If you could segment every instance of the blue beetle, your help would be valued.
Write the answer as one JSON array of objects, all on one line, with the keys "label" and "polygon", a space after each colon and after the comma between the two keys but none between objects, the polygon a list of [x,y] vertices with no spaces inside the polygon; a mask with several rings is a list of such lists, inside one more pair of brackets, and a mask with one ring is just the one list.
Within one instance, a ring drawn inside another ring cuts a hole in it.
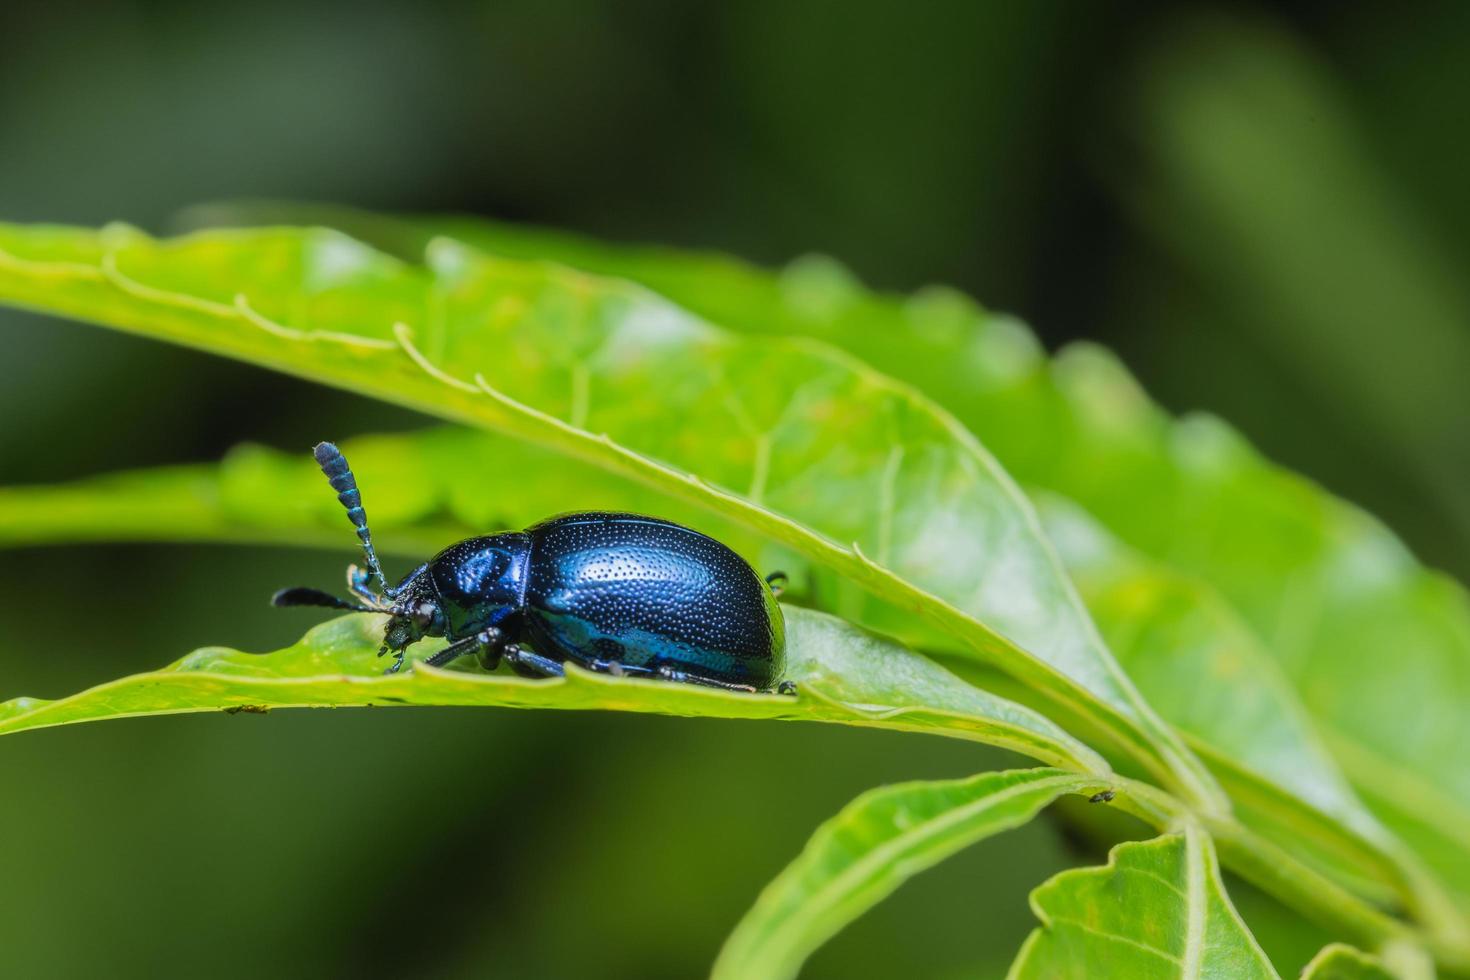
[{"label": "blue beetle", "polygon": [[445,637],[450,643],[423,662],[435,667],[473,653],[488,670],[503,660],[524,676],[562,676],[564,661],[609,674],[650,677],[734,690],[795,692],[793,683],[781,680],[785,651],[784,620],[776,598],[780,572],[762,580],[747,563],[721,542],[670,521],[624,513],[592,512],[560,515],[523,530],[472,538],[453,544],[389,587],[376,557],[356,480],[339,448],[326,441],[315,446],[314,456],[344,506],[362,544],[367,570],[350,565],[347,582],[355,603],[308,587],[282,589],[271,599],[275,606],[316,606],[389,614],[379,655],[395,653],[390,675],[402,668],[406,648],[424,637]]}]

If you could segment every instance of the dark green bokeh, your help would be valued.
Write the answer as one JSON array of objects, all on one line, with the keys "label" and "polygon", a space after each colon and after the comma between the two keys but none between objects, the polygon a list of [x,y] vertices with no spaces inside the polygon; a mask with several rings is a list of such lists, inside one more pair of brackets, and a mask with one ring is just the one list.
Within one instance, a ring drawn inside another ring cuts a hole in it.
[{"label": "dark green bokeh", "polygon": [[[10,4],[0,10],[0,218],[97,223],[120,218],[163,232],[183,206],[228,196],[318,199],[393,210],[451,209],[557,225],[611,237],[720,248],[774,264],[813,249],[838,255],[873,285],[903,290],[943,280],[1030,321],[1050,346],[1083,336],[1114,346],[1169,408],[1219,411],[1279,459],[1382,514],[1432,563],[1467,574],[1469,446],[1463,439],[1470,302],[1462,275],[1470,232],[1462,117],[1470,75],[1470,18],[1457,3],[1421,8],[1415,19],[1333,4],[1286,22],[1242,4],[1178,13],[1164,4],[1119,13],[1076,4],[612,4]],[[944,740],[819,727],[608,716],[410,709],[151,719],[37,733],[0,741],[6,903],[0,910],[0,972],[15,976],[302,975],[698,975],[735,919],[819,822],[867,786],[903,778],[960,775],[1014,760]],[[414,417],[358,398],[85,327],[0,313],[0,482],[52,481],[123,466],[213,458],[243,439],[304,448],[320,437],[415,426]],[[84,548],[6,554],[0,696],[59,694],[215,642],[262,649],[287,643],[311,618],[264,608],[277,584],[333,581],[351,550],[345,523],[342,555],[220,548]],[[1025,889],[1078,857],[1052,821],[991,842],[916,881],[816,956],[810,976],[999,974],[1031,924]]]}]

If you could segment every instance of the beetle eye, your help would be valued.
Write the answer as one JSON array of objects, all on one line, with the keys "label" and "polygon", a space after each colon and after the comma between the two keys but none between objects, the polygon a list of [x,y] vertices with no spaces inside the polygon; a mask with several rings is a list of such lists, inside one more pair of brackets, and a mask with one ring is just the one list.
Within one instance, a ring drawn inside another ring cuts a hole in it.
[{"label": "beetle eye", "polygon": [[432,626],[436,616],[437,610],[433,604],[428,602],[421,602],[414,607],[410,614],[415,623],[422,629],[427,629]]}]

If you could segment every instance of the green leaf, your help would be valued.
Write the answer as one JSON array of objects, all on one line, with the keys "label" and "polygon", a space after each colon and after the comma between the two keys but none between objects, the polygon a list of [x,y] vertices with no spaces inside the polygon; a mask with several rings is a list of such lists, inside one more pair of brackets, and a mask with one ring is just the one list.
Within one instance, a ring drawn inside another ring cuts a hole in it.
[{"label": "green leaf", "polygon": [[[1072,505],[1044,494],[1041,517],[1124,665],[1167,719],[1181,728],[1230,791],[1241,820],[1338,879],[1382,902],[1417,901],[1401,848],[1362,809],[1301,717],[1301,710],[1251,636],[1206,586],[1131,554]],[[0,544],[81,539],[157,538],[288,542],[342,548],[351,543],[341,512],[309,456],[241,446],[216,466],[180,467],[110,476],[53,488],[0,488]],[[527,445],[468,429],[439,429],[343,442],[363,485],[374,488],[367,501],[381,552],[399,551],[416,561],[455,539],[492,529],[524,526],[551,512],[581,506],[639,511],[658,502],[649,489]],[[694,508],[675,516],[729,542],[760,567],[783,567],[794,574],[795,591],[826,591],[805,567],[762,552],[760,541]]]},{"label": "green leaf", "polygon": [[[321,493],[322,476],[305,453],[287,454],[248,445],[234,450],[217,466],[177,467],[105,477],[61,487],[0,489],[0,540],[39,540],[29,520],[47,520],[46,537],[112,539],[160,528],[183,540],[217,540],[217,528],[228,527],[245,539],[343,547],[350,533],[333,495]],[[446,542],[493,528],[522,526],[550,510],[577,504],[638,509],[654,491],[530,446],[465,429],[439,429],[402,436],[356,439],[344,444],[363,483],[380,491],[367,502],[382,550],[399,549],[416,560]],[[1313,914],[1338,933],[1369,945],[1398,938],[1403,931],[1282,851],[1231,822],[1213,827],[1228,842],[1236,865],[1267,889]],[[685,518],[710,533],[722,535],[761,567],[785,567],[797,572],[792,583],[827,591],[814,570],[790,566],[790,556],[765,556],[760,540],[693,508]],[[1179,816],[1178,806],[1134,786],[1113,805],[1145,804],[1129,811],[1163,829]],[[1208,756],[1237,792],[1251,776],[1216,753]],[[135,523],[110,526],[87,514],[95,504],[108,519]],[[989,671],[980,686],[993,689],[1005,678]],[[1286,799],[1288,817],[1304,807],[1294,797],[1277,792]],[[1346,833],[1330,823],[1315,829],[1329,838]],[[1257,814],[1252,789],[1242,815],[1249,819]],[[1003,687],[1023,699],[1029,692],[1013,681]],[[872,671],[898,676],[896,669],[877,663]],[[873,697],[872,692],[854,691],[853,702]],[[1278,831],[1277,822],[1265,822],[1266,833]],[[950,661],[972,674],[972,664]],[[1272,785],[1255,777],[1269,794]]]},{"label": "green leaf", "polygon": [[1402,899],[1419,908],[1431,906],[1430,915],[1445,914],[1447,898],[1431,888],[1417,860],[1374,817],[1353,792],[1315,732],[1291,686],[1248,625],[1206,582],[1149,560],[1126,547],[1074,504],[1044,492],[1036,497],[1044,525],[1104,635],[1127,671],[1165,718],[1181,730],[1231,794],[1238,817],[1325,871],[1386,903]]},{"label": "green leaf", "polygon": [[[1123,666],[1170,723],[1180,728],[1230,791],[1241,819],[1366,895],[1385,901],[1417,901],[1399,865],[1409,859],[1355,798],[1306,722],[1299,704],[1249,630],[1205,584],[1134,555],[1076,508],[1051,494],[1038,497],[1044,525]],[[230,540],[350,547],[346,523],[309,455],[242,445],[216,466],[174,467],[108,476],[62,486],[0,488],[0,544],[119,539]],[[525,526],[547,514],[579,507],[636,511],[659,507],[659,495],[645,487],[528,445],[468,429],[446,428],[405,435],[350,440],[342,444],[361,479],[381,552],[402,554],[416,561],[454,540],[494,529]],[[830,603],[834,589],[816,570],[774,554],[757,538],[692,506],[682,511],[675,502],[673,516],[729,543],[762,569],[780,567],[793,575],[793,592]]]},{"label": "green leaf", "polygon": [[[1132,548],[1209,581],[1236,610],[1288,677],[1327,745],[1372,810],[1451,887],[1461,916],[1436,920],[1435,929],[1462,949],[1470,949],[1470,769],[1461,763],[1470,734],[1470,597],[1458,583],[1425,569],[1386,528],[1365,513],[1265,460],[1225,423],[1199,414],[1176,421],[1157,408],[1113,356],[1092,344],[1074,344],[1049,363],[1029,330],[1011,318],[990,314],[954,291],[930,288],[909,299],[869,293],[837,263],[825,258],[802,258],[777,275],[727,257],[603,244],[586,238],[471,219],[421,218],[405,221],[337,208],[313,209],[316,218],[412,256],[434,235],[450,235],[498,254],[551,258],[603,274],[629,277],[724,327],[754,335],[821,337],[919,387],[968,426],[1019,481],[1072,498]],[[251,221],[282,214],[300,220],[301,207],[279,206],[210,208],[200,214],[208,221]]]},{"label": "green leaf", "polygon": [[1380,960],[1344,944],[1335,943],[1324,947],[1302,971],[1302,980],[1396,980],[1395,976],[1384,967]]},{"label": "green leaf", "polygon": [[[101,240],[89,232],[32,230],[28,232],[0,231],[9,248],[21,248],[14,235],[25,238],[24,246],[35,249],[25,257],[0,258],[0,294],[53,310],[72,310],[83,316],[106,316],[129,328],[204,345],[218,345],[220,350],[293,369],[289,352],[301,347],[315,348],[309,374],[351,386],[350,378],[370,378],[363,388],[407,403],[420,404],[417,398],[426,398],[423,407],[482,423],[487,422],[527,439],[544,442],[554,449],[644,481],[672,501],[703,505],[754,532],[754,537],[794,547],[813,562],[813,569],[831,569],[860,581],[896,605],[906,604],[980,648],[984,648],[1053,699],[1062,699],[1109,731],[1129,752],[1157,772],[1161,758],[1171,754],[1152,746],[1139,753],[1138,727],[1119,711],[1088,696],[1079,696],[1075,685],[1054,682],[1057,678],[1013,658],[1004,643],[999,653],[982,642],[987,634],[960,610],[888,575],[855,550],[846,556],[832,542],[732,495],[642,458],[609,440],[589,436],[587,430],[574,430],[497,394],[484,394],[493,405],[488,408],[461,385],[463,378],[440,379],[448,389],[444,404],[427,404],[435,399],[416,374],[391,361],[387,338],[371,334],[353,339],[332,339],[328,328],[344,316],[352,325],[372,326],[382,309],[361,309],[327,287],[335,280],[324,274],[306,284],[311,288],[295,296],[294,308],[278,315],[289,320],[284,324],[257,316],[249,303],[228,305],[229,286],[188,284],[191,291],[172,291],[152,276],[160,271],[149,266],[142,282],[143,270],[122,262],[139,248],[150,262],[163,262],[154,254],[161,250],[176,258],[184,246],[163,247],[125,232],[110,260]],[[1228,836],[1229,852],[1222,843],[1222,851],[1268,889],[1300,908],[1308,908],[1330,923],[1339,924],[1349,933],[1377,939],[1399,932],[1392,922],[1359,905],[1326,880],[1317,880],[1291,856],[1223,822],[1212,826]],[[1007,379],[1025,378],[1033,367],[1025,343],[1005,348],[1004,343],[993,352],[991,373],[975,370],[975,389],[992,397],[1007,390]],[[302,265],[335,269],[336,274],[362,272],[361,264],[343,263],[341,249],[362,260],[345,239],[323,235],[318,244],[327,243],[328,263],[299,263],[300,256],[276,257],[278,266],[256,276],[288,275]],[[227,273],[232,261],[240,259],[237,237],[191,238],[188,244],[201,247],[208,258],[221,260]],[[923,309],[923,315],[963,313],[946,321],[961,330],[941,337],[943,344],[953,344],[954,336],[963,335],[971,312],[948,297],[941,297]],[[391,307],[392,289],[371,281],[368,285],[353,284],[346,292],[359,298],[368,293],[382,301],[378,305]],[[844,473],[823,469],[851,500],[869,501],[882,495],[855,495],[851,478],[844,482]],[[387,276],[395,284],[423,273],[392,265]],[[425,363],[411,336],[398,332],[394,335],[401,347],[419,355],[420,370]],[[1065,442],[1042,443],[1043,453],[1066,460]],[[825,350],[797,344],[798,354],[812,354],[827,365]],[[572,272],[553,277],[563,285],[586,283]],[[533,379],[546,380],[534,364],[517,368]],[[634,291],[623,296],[633,310],[646,298]],[[863,379],[874,380],[841,359],[836,359],[836,370],[846,366]],[[445,304],[437,280],[429,293],[437,304]],[[246,339],[237,330],[247,325],[264,335]],[[893,359],[885,364],[903,371],[908,366],[904,359]],[[193,256],[199,261],[181,263],[188,267],[208,266],[201,256]],[[920,491],[915,498],[933,508],[933,501]],[[1013,326],[994,335],[1021,336]],[[708,336],[706,327],[694,324],[695,335]],[[500,295],[526,295],[509,286]],[[611,314],[599,322],[627,322]],[[818,513],[813,515],[813,524],[830,514]],[[1068,595],[1071,591],[1063,577],[1056,573]],[[777,365],[788,367],[784,356],[775,359]],[[1023,444],[1036,445],[1035,439],[1019,438]],[[605,312],[589,301],[593,314]],[[723,356],[729,353],[717,344],[713,348]],[[672,311],[673,320],[684,323],[677,311]],[[579,399],[571,396],[566,403],[574,407]],[[987,568],[993,555],[982,553]],[[555,270],[531,269],[549,276]],[[650,425],[667,425],[662,419],[650,421]],[[1103,412],[1104,423],[1117,420]],[[298,244],[307,237],[289,235]],[[537,316],[551,318],[538,306]],[[791,351],[791,345],[778,345],[782,351]],[[1055,573],[1055,563],[1047,553],[1048,562]],[[311,329],[294,335],[298,326]],[[1007,360],[998,350],[1014,354]],[[169,272],[180,273],[178,267],[168,266]],[[575,395],[576,383],[566,388]],[[283,232],[268,232],[267,239]],[[592,281],[592,288],[607,285]],[[1025,410],[1016,419],[1027,419]],[[752,351],[751,345],[735,345]],[[431,315],[428,322],[441,322]],[[443,310],[431,305],[428,311]],[[378,387],[388,382],[387,391]],[[1110,480],[1112,473],[1100,473]],[[767,466],[767,479],[773,473]],[[1004,503],[1011,494],[1003,494]]]},{"label": "green leaf", "polygon": [[1285,680],[1248,628],[1208,585],[1151,562],[1126,547],[1077,506],[1052,494],[1035,496],[1045,528],[1094,617],[1126,669],[1179,729],[1209,744],[1239,764],[1251,768],[1349,826],[1371,834],[1380,830],[1338,773],[1330,754],[1321,746]]},{"label": "green leaf", "polygon": [[517,436],[643,481],[675,497],[703,504],[951,631],[977,653],[1096,719],[1122,750],[1187,797],[1212,810],[1225,805],[1209,774],[1144,702],[1106,650],[1017,488],[965,429],[918,394],[827,347],[793,338],[748,339],[723,332],[639,288],[553,266],[491,259],[444,239],[428,248],[427,269],[403,264],[332,231],[286,229],[208,233],[162,243],[125,228],[103,233],[0,225],[0,298],[214,351]]},{"label": "green leaf", "polygon": [[[1418,878],[1401,867],[1414,862],[1359,804],[1301,716],[1301,708],[1249,631],[1205,584],[1133,555],[1076,508],[1050,494],[1039,497],[1044,524],[1122,663],[1169,722],[1180,727],[1230,791],[1240,819],[1359,892],[1384,902],[1421,903]],[[176,467],[104,477],[60,487],[0,488],[0,543],[161,537],[208,541],[241,539],[344,548],[351,543],[339,508],[309,456],[244,445],[216,466]],[[582,507],[637,511],[657,506],[658,496],[647,488],[530,446],[472,430],[447,428],[406,435],[351,440],[342,444],[370,495],[367,499],[381,552],[399,551],[416,561],[453,540],[493,529],[525,526],[548,513]],[[768,553],[757,538],[694,508],[670,514],[730,543],[760,567],[792,571],[795,592],[828,598],[832,590],[817,571]]]},{"label": "green leaf", "polygon": [[[1308,51],[1268,21],[1231,22],[1227,17],[1162,44],[1137,92],[1139,151],[1151,161],[1148,185],[1119,183],[1145,227],[1201,276],[1211,295],[1224,299],[1231,328],[1256,332],[1255,341],[1308,386],[1316,387],[1344,433],[1364,433],[1387,454],[1383,467],[1423,499],[1422,533],[1436,535],[1445,554],[1463,553],[1470,531],[1462,421],[1470,404],[1462,374],[1470,349],[1464,326],[1470,306],[1461,268],[1435,240],[1432,223],[1399,198],[1356,129],[1350,104]],[[1196,541],[1181,536],[1186,562],[1204,569],[1234,599],[1276,650],[1353,781],[1380,817],[1432,864],[1455,891],[1462,917],[1470,917],[1470,770],[1459,761],[1470,738],[1470,670],[1470,603],[1460,585],[1423,569],[1396,538],[1366,516],[1267,470],[1231,433],[1204,432],[1198,463],[1215,471],[1192,480],[1220,497],[1218,504],[1203,495],[1161,535],[1191,516],[1210,529]],[[1251,522],[1212,560],[1207,549],[1221,546],[1218,521],[1242,514]],[[1270,584],[1255,578],[1268,561],[1279,570]],[[1470,944],[1470,925],[1463,919],[1449,927]],[[1231,145],[1230,165],[1216,151],[1225,132]],[[1251,309],[1233,302],[1251,284]]]},{"label": "green leaf", "polygon": [[751,977],[775,980],[796,976],[805,959],[830,937],[897,889],[908,879],[978,841],[1028,822],[1039,811],[1064,793],[1091,795],[1109,788],[1105,781],[1050,769],[985,773],[965,780],[921,781],[879,788],[862,795],[817,830],[801,854],[765,890],[726,942],[712,973],[717,980]]},{"label": "green leaf", "polygon": [[[791,575],[793,591],[830,590],[831,583],[810,584],[813,571],[798,557],[710,511],[593,466],[523,442],[472,429],[445,426],[399,435],[357,437],[339,441],[359,480],[379,553],[404,556],[415,564],[454,541],[495,530],[521,528],[556,513],[588,508],[660,513],[719,538],[764,571],[779,568]],[[102,475],[65,484],[0,487],[0,546],[119,541],[242,542],[330,548],[350,560],[358,545],[337,501],[308,450],[290,453],[246,443],[231,449],[219,463],[160,467]]]},{"label": "green leaf", "polygon": [[1188,824],[1182,831],[1149,841],[1124,843],[1112,849],[1107,867],[1063,871],[1032,892],[1031,905],[1042,924],[1026,941],[1008,975],[1014,980],[1100,977],[1173,978],[1188,980],[1208,976],[1239,978],[1274,978],[1278,976],[1229,901],[1209,835]]},{"label": "green leaf", "polygon": [[1434,921],[1435,930],[1463,949],[1470,943],[1470,834],[1470,770],[1463,765],[1463,746],[1470,743],[1470,671],[1470,599],[1459,585],[1418,565],[1391,533],[1367,515],[1266,463],[1223,423],[1201,417],[1169,424],[1111,359],[1094,350],[1070,362],[1079,420],[1093,407],[1132,401],[1134,408],[1115,421],[1118,432],[1075,465],[1117,476],[1123,448],[1130,445],[1137,470],[1131,479],[1114,479],[1114,493],[1131,492],[1157,516],[1149,521],[1095,491],[1081,502],[1130,542],[1208,580],[1225,595],[1284,670],[1329,749],[1375,815],[1417,852],[1451,889],[1462,916]]},{"label": "green leaf", "polygon": [[[384,677],[377,653],[382,634],[381,616],[349,615],[315,627],[292,647],[262,655],[215,647],[201,649],[160,670],[125,677],[56,701],[24,697],[0,703],[0,734],[71,723],[143,715],[222,710],[231,711],[294,707],[437,704],[623,710],[694,716],[823,721],[947,735],[1004,747],[1051,764],[1100,776],[1110,771],[1103,759],[1035,712],[970,686],[927,659],[826,615],[788,606],[788,677],[799,683],[798,697],[736,694],[684,685],[608,677],[571,668],[563,680],[532,680],[465,667],[438,670],[421,666],[408,673]],[[426,640],[413,648],[414,655],[427,655],[444,643]]]}]

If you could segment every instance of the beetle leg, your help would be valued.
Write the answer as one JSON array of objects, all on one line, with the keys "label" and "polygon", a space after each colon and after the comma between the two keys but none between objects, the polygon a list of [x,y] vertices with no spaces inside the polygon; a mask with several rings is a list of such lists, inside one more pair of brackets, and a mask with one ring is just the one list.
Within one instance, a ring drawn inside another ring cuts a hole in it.
[{"label": "beetle leg", "polygon": [[498,668],[502,656],[503,642],[489,645],[484,645],[475,650],[477,662],[481,669],[487,672],[493,672]]},{"label": "beetle leg", "polygon": [[423,663],[431,667],[440,667],[466,654],[491,650],[499,645],[502,637],[502,631],[495,627],[490,627],[472,636],[451,643],[436,653],[425,659]]},{"label": "beetle leg", "polygon": [[616,660],[602,659],[591,659],[584,661],[578,661],[578,666],[591,671],[607,674],[614,677],[637,676],[650,676],[653,672],[648,668],[626,665]]},{"label": "beetle leg", "polygon": [[525,650],[517,644],[507,644],[503,651],[504,660],[519,672],[527,676],[559,677],[564,675],[564,669],[561,663],[536,653]]},{"label": "beetle leg", "polygon": [[748,693],[756,693],[758,689],[752,686],[722,681],[686,672],[665,664],[657,667],[653,670],[654,675],[660,679],[681,683],[686,683]]},{"label": "beetle leg", "polygon": [[[758,689],[754,686],[728,682],[689,673],[665,664],[653,667],[627,665],[614,660],[593,659],[585,661],[577,661],[577,665],[585,669],[615,676],[645,677],[747,693],[758,693]],[[777,689],[777,693],[795,695],[796,689],[794,682],[785,681]]]},{"label": "beetle leg", "polygon": [[651,678],[659,676],[653,668],[643,666],[626,664],[614,659],[593,658],[585,660],[574,660],[577,666],[590,671],[606,674],[615,677],[638,677]]}]

